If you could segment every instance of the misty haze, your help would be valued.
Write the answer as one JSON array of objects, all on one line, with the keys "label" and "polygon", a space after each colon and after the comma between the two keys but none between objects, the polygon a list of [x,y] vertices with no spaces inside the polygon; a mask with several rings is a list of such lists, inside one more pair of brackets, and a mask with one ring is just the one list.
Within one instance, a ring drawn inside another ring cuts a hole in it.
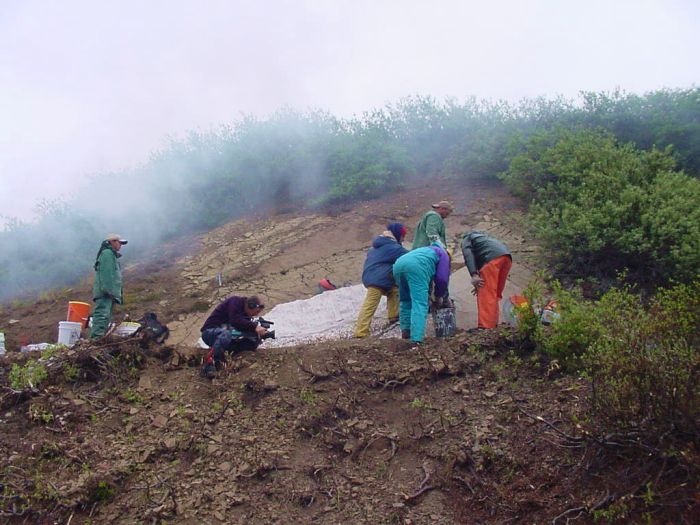
[{"label": "misty haze", "polygon": [[[7,52],[0,57],[0,178],[0,214],[5,221],[0,259],[0,299],[38,290],[47,285],[73,283],[89,270],[88,255],[106,232],[119,231],[133,238],[132,258],[164,239],[209,228],[252,211],[266,212],[303,203],[316,207],[348,198],[370,198],[375,192],[433,172],[455,177],[494,176],[508,165],[503,151],[514,132],[562,124],[604,125],[593,92],[641,123],[648,115],[629,106],[660,97],[695,97],[695,91],[652,92],[661,89],[689,89],[697,79],[696,61],[698,8],[693,2],[593,4],[565,7],[556,2],[507,2],[488,7],[475,2],[439,2],[435,7],[419,2],[264,3],[258,6],[227,2],[209,2],[205,10],[192,1],[161,4],[72,2],[53,5],[31,2],[5,2],[0,9],[0,43]],[[622,130],[622,140],[638,140],[641,147],[670,145],[672,137]],[[681,168],[693,155],[680,152]],[[48,272],[43,260],[55,261]]]}]

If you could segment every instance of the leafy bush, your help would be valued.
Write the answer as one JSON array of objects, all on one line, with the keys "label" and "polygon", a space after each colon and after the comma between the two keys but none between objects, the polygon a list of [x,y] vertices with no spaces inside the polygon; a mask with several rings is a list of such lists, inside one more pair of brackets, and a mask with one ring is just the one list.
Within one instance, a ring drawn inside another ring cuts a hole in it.
[{"label": "leafy bush", "polygon": [[549,326],[544,326],[537,312],[550,301],[544,292],[544,285],[538,281],[532,281],[524,291],[524,295],[528,300],[528,307],[519,312],[519,330],[525,340],[552,359],[556,360],[561,367],[570,370],[578,370],[581,366],[581,358],[588,348],[604,330],[599,310],[609,310],[610,299],[600,303],[584,299],[581,288],[563,289],[557,281],[552,282],[553,296],[557,304],[556,310],[560,317],[558,321]]},{"label": "leafy bush", "polygon": [[648,436],[658,438],[668,432],[698,437],[698,415],[700,409],[700,279],[688,284],[681,284],[659,291],[645,303],[631,288],[610,289],[597,301],[583,299],[579,291],[568,292],[559,288],[554,292],[559,304],[560,320],[547,327],[538,323],[534,329],[525,321],[523,325],[539,349],[569,367],[578,367],[591,378],[592,386],[591,406],[593,419],[601,432],[642,431]]},{"label": "leafy bush", "polygon": [[13,364],[9,375],[10,386],[15,390],[23,390],[27,388],[35,388],[43,381],[47,378],[48,374],[45,366],[41,363],[35,360],[30,360],[23,367],[17,364]]},{"label": "leafy bush", "polygon": [[523,152],[513,158],[509,168],[501,177],[513,191],[532,202],[530,209],[533,223],[558,271],[569,274],[611,277],[627,268],[635,280],[650,279],[688,281],[696,275],[700,259],[700,181],[673,170],[674,160],[669,151],[638,151],[631,144],[619,145],[609,133],[589,130],[575,132],[562,129],[537,135],[525,143]]},{"label": "leafy bush", "polygon": [[592,380],[593,388],[592,400],[594,413],[608,428],[652,432],[659,436],[667,432],[680,433],[692,438],[697,438],[699,429],[697,416],[700,411],[700,350],[698,331],[700,327],[700,280],[690,286],[679,286],[655,296],[647,308],[639,307],[607,320],[610,324],[608,333],[594,342],[584,356],[585,367]]},{"label": "leafy bush", "polygon": [[649,149],[655,146],[664,148],[669,145],[673,145],[679,165],[687,172],[696,176],[700,175],[700,87],[687,89],[662,89],[642,95],[630,94],[618,90],[611,93],[603,92],[598,93],[590,92],[582,93],[582,106],[569,115],[572,120],[587,127],[597,127],[609,130],[622,142],[633,142],[638,148]]}]

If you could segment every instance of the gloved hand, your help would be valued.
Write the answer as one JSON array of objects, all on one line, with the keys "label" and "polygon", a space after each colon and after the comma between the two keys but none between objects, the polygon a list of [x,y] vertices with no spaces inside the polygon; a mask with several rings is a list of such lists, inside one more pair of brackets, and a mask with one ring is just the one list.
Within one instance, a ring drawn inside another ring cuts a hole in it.
[{"label": "gloved hand", "polygon": [[484,283],[483,279],[477,274],[476,274],[471,277],[471,283],[473,287],[472,291],[472,295],[477,295],[478,291],[479,288],[483,287]]}]

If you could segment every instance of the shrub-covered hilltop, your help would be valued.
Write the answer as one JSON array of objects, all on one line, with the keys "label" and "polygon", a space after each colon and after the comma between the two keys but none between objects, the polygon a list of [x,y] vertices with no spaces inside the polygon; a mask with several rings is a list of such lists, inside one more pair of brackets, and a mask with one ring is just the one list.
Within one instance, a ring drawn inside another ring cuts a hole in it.
[{"label": "shrub-covered hilltop", "polygon": [[286,211],[300,205],[327,206],[378,196],[419,179],[442,175],[468,181],[472,177],[495,178],[501,174],[512,189],[532,202],[534,224],[546,244],[560,274],[611,276],[625,268],[647,280],[687,279],[695,273],[700,256],[698,173],[700,169],[700,89],[658,91],[641,96],[622,93],[584,93],[580,101],[535,99],[515,105],[472,100],[462,103],[417,97],[350,119],[339,119],[323,112],[281,111],[266,120],[247,117],[221,129],[189,133],[186,138],[172,141],[141,165],[129,171],[97,175],[69,202],[44,202],[37,223],[11,222],[0,234],[0,301],[72,282],[85,275],[99,239],[109,230],[138,237],[129,254],[179,235],[206,230],[252,212]]}]

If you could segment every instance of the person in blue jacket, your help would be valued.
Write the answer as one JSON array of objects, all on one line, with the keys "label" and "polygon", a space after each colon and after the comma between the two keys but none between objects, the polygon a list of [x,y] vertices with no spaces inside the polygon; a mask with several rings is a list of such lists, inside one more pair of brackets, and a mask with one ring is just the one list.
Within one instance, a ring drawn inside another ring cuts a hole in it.
[{"label": "person in blue jacket", "polygon": [[392,268],[395,261],[401,256],[408,252],[401,244],[408,230],[400,223],[396,222],[388,225],[387,230],[373,240],[372,245],[368,252],[363,269],[362,281],[367,290],[365,298],[359,314],[354,333],[354,337],[361,338],[369,336],[371,322],[382,296],[387,296],[387,308],[388,318],[390,323],[398,321],[399,315],[399,292],[393,277]]},{"label": "person in blue jacket", "polygon": [[425,330],[425,325],[429,307],[430,283],[434,279],[434,290],[437,306],[447,299],[450,270],[450,257],[443,247],[437,241],[429,246],[415,249],[400,257],[393,266],[394,279],[398,283],[400,302],[400,323],[402,338],[409,339],[418,344],[423,342]]}]

